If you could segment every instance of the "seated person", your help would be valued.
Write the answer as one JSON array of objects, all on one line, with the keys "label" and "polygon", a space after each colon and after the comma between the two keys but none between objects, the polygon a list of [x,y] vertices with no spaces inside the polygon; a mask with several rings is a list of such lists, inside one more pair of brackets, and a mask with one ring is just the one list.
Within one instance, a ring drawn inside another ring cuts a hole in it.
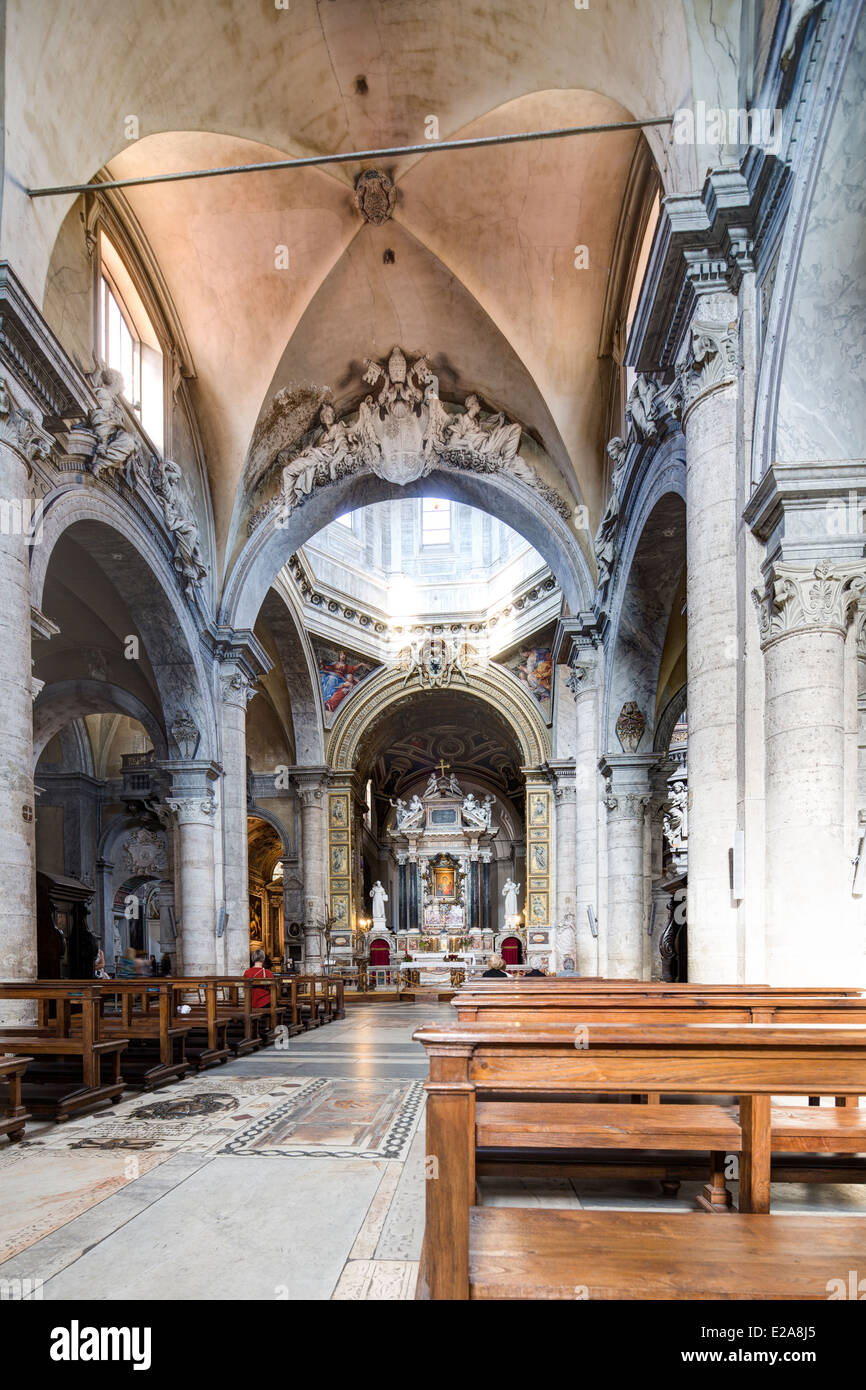
[{"label": "seated person", "polygon": [[574,958],[570,955],[563,956],[562,969],[557,973],[561,976],[574,976],[579,973],[576,971]]},{"label": "seated person", "polygon": [[482,978],[508,978],[507,973],[504,968],[504,962],[501,956],[497,955],[490,956],[489,968],[482,973]]},{"label": "seated person", "polygon": [[540,967],[540,958],[532,958],[529,963],[531,968],[525,972],[524,978],[533,977],[545,977],[545,972]]},{"label": "seated person", "polygon": [[[258,949],[252,953],[251,966],[244,973],[244,978],[258,979],[272,976],[272,971],[265,968],[265,953],[263,949]],[[260,989],[252,989],[252,1009],[265,1008],[270,1004],[270,990]]]}]

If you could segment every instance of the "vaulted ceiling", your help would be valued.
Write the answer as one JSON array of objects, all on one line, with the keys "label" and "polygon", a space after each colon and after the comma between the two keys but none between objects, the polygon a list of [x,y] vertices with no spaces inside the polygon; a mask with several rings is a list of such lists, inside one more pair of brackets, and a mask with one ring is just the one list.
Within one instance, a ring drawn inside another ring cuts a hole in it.
[{"label": "vaulted ceiling", "polygon": [[[358,163],[131,189],[126,196],[156,260],[190,346],[193,397],[205,448],[218,546],[224,566],[239,522],[237,492],[255,423],[277,388],[309,383],[330,388],[339,404],[357,399],[363,357],[387,354],[394,342],[432,354],[446,399],[460,401],[471,390],[521,421],[545,450],[563,481],[597,516],[603,500],[603,375],[599,360],[600,335],[618,220],[639,134],[625,132],[456,153],[432,151],[383,163],[399,190],[393,219],[380,228],[364,223],[351,198]],[[20,273],[41,303],[58,230],[74,202],[68,197],[29,203],[23,188],[89,180],[102,168],[114,177],[421,142],[433,116],[441,139],[613,121],[669,113],[688,96],[693,67],[691,30],[715,32],[687,7],[664,0],[614,0],[584,9],[538,0],[501,0],[482,9],[461,1],[294,0],[286,10],[248,0],[116,0],[69,0],[62,6],[9,1],[6,133],[9,164],[2,221],[3,244],[15,244]],[[656,128],[646,136],[668,188],[694,183],[694,152],[669,145],[669,131]],[[575,269],[575,246],[589,249],[589,269]],[[289,249],[288,269],[274,266],[279,246]],[[139,139],[128,139],[125,122],[136,117]]]}]

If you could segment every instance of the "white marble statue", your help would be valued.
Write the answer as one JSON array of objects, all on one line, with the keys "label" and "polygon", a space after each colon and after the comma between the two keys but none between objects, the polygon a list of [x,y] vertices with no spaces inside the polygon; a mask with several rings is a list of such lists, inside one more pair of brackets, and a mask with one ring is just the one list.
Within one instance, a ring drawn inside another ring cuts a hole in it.
[{"label": "white marble statue", "polygon": [[385,926],[385,909],[384,905],[388,900],[388,896],[383,887],[380,881],[377,880],[372,889],[370,895],[372,902],[372,917],[374,926]]},{"label": "white marble statue", "polygon": [[411,799],[408,805],[399,797],[396,802],[392,800],[391,804],[396,810],[397,830],[409,829],[421,823],[424,813],[424,807],[420,797],[416,794]]},{"label": "white marble statue", "polygon": [[507,920],[515,919],[519,914],[518,901],[518,894],[520,885],[514,881],[509,876],[502,890],[505,901],[505,915]]},{"label": "white marble statue", "polygon": [[463,817],[468,826],[472,828],[489,829],[491,824],[492,804],[492,799],[488,793],[483,803],[479,803],[473,793],[469,792],[464,799],[462,806]]}]

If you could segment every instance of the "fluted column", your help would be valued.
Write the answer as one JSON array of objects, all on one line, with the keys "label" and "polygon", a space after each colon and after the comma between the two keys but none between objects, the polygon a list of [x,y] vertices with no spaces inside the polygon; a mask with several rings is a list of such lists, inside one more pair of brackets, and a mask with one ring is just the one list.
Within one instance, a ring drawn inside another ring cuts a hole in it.
[{"label": "fluted column", "polygon": [[[28,553],[32,514],[30,479],[31,461],[47,455],[52,441],[34,423],[32,415],[15,404],[6,381],[0,380],[0,587],[0,817],[0,979],[35,979],[37,966],[35,896],[35,841],[33,768],[30,570]],[[4,1004],[0,1016],[9,1021],[22,1014],[16,1006]]]},{"label": "fluted column", "polygon": [[606,912],[607,972],[612,978],[643,979],[646,965],[646,932],[648,920],[648,873],[645,825],[646,811],[652,799],[648,772],[658,759],[656,754],[611,754],[601,761],[602,772],[608,780],[608,790],[605,800],[607,811],[607,908]]},{"label": "fluted column", "polygon": [[327,917],[326,896],[326,866],[325,785],[321,768],[307,772],[301,771],[292,775],[298,792],[301,810],[301,843],[304,892],[304,954],[305,968],[312,973],[320,973],[322,968],[322,934]]},{"label": "fluted column", "polygon": [[689,978],[701,983],[738,981],[737,909],[731,893],[729,860],[737,826],[738,708],[737,698],[738,622],[736,537],[737,513],[737,298],[723,289],[703,294],[704,284],[713,285],[717,266],[696,262],[692,268],[699,299],[681,375],[687,470],[687,561],[689,766],[691,796],[688,901]]},{"label": "fluted column", "polygon": [[175,862],[177,889],[176,894],[180,917],[178,940],[178,970],[187,975],[213,974],[217,969],[216,948],[214,837],[215,802],[212,797],[200,793],[168,797],[166,803],[176,819]]},{"label": "fluted column", "polygon": [[[866,584],[866,565],[834,565],[825,560],[810,568],[778,563],[768,570],[766,591],[755,591],[765,668],[766,889],[766,971],[770,984],[859,984],[865,962],[863,941],[855,930],[850,849],[845,842],[845,770],[844,647],[849,620]],[[690,874],[694,841],[694,821],[689,820]],[[691,729],[688,759],[692,776]]]}]

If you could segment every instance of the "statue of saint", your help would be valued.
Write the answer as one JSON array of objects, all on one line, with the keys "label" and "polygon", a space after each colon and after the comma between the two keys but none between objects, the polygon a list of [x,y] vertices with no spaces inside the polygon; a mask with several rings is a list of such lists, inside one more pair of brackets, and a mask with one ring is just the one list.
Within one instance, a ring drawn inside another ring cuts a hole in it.
[{"label": "statue of saint", "polygon": [[517,918],[519,914],[518,901],[519,884],[515,882],[509,877],[506,882],[503,888],[503,896],[505,900],[505,915],[507,920]]},{"label": "statue of saint", "polygon": [[388,901],[388,897],[380,881],[377,880],[372,889],[370,894],[372,902],[372,914],[374,926],[385,926],[385,911],[384,904]]}]

